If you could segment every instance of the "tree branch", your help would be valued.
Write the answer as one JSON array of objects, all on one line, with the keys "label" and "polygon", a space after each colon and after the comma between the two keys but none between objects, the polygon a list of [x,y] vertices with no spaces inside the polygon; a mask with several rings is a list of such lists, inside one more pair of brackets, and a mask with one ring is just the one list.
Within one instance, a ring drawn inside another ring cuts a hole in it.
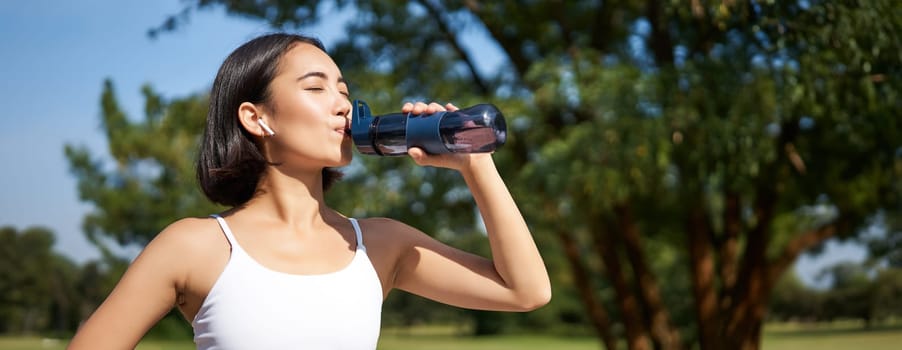
[{"label": "tree branch", "polygon": [[667,27],[668,21],[661,8],[660,0],[648,0],[646,4],[646,16],[649,21],[651,28],[651,32],[648,40],[648,44],[651,48],[656,62],[658,66],[673,65],[674,57],[673,43]]},{"label": "tree branch", "polygon": [[710,227],[704,211],[704,205],[698,201],[690,206],[686,229],[689,237],[688,241],[690,257],[690,264],[692,276],[692,289],[695,300],[696,322],[699,328],[698,334],[701,350],[711,350],[720,348],[716,342],[720,337],[716,326],[721,323],[718,318],[717,300],[714,288],[714,261],[710,249],[711,244],[709,235]]},{"label": "tree branch", "polygon": [[611,5],[612,1],[601,1],[601,4],[595,13],[595,19],[593,22],[591,29],[591,36],[590,43],[591,47],[601,52],[605,52],[606,46],[609,41],[610,32],[612,27],[612,16]]},{"label": "tree branch", "polygon": [[622,242],[618,239],[616,228],[609,220],[605,220],[601,215],[593,215],[594,220],[590,221],[590,230],[593,237],[596,251],[601,257],[605,266],[605,271],[609,280],[613,286],[617,295],[616,299],[620,307],[622,320],[628,349],[647,349],[647,330],[644,326],[640,302],[637,298],[627,279],[618,253],[621,249]]},{"label": "tree branch", "polygon": [[779,256],[770,266],[768,270],[768,279],[771,284],[775,283],[785,271],[796,259],[802,252],[836,235],[838,231],[836,223],[831,223],[805,232],[797,236],[787,244]]},{"label": "tree branch", "polygon": [[733,294],[733,289],[736,285],[738,261],[739,239],[742,230],[741,211],[741,199],[737,192],[728,190],[725,194],[725,208],[723,213],[724,233],[722,238],[718,245],[718,249],[720,258],[720,276],[722,285],[721,290],[721,310],[728,310],[733,302],[731,298]]},{"label": "tree branch", "polygon": [[418,3],[425,7],[432,17],[435,19],[440,31],[447,41],[461,58],[467,67],[474,82],[482,95],[487,97],[490,96],[491,92],[482,76],[478,72],[473,61],[460,44],[459,40],[451,30],[442,13],[435,5],[426,0],[419,0]]},{"label": "tree branch", "polygon": [[565,6],[552,6],[554,10],[553,15],[554,21],[560,30],[564,46],[569,52],[574,46],[574,42],[571,28],[569,27],[567,19],[564,12]]},{"label": "tree branch", "polygon": [[641,245],[641,234],[631,207],[627,202],[614,207],[620,234],[623,239],[625,250],[635,276],[637,286],[639,291],[638,295],[642,297],[642,304],[646,309],[646,326],[658,348],[663,349],[679,349],[681,345],[680,335],[677,329],[672,325],[669,314],[664,304],[656,278],[649,265]]},{"label": "tree branch", "polygon": [[[607,313],[595,290],[590,272],[585,260],[582,256],[579,245],[570,228],[562,226],[556,226],[556,236],[562,244],[564,253],[571,270],[577,290],[596,333],[605,345],[606,349],[611,350],[617,349],[617,341],[611,330],[611,323]],[[554,221],[562,221],[555,202],[544,201],[544,212]],[[537,191],[544,197],[548,194],[543,188]]]},{"label": "tree branch", "polygon": [[693,53],[707,55],[713,47],[715,42],[722,31],[713,23],[714,19],[707,14],[708,9],[698,0],[692,0],[692,14],[696,27],[698,38],[692,48]]},{"label": "tree branch", "polygon": [[613,350],[617,349],[616,344],[616,339],[612,334],[610,330],[610,321],[608,315],[595,293],[590,280],[590,275],[584,261],[579,252],[579,247],[576,241],[568,230],[564,230],[562,226],[558,226],[559,228],[556,234],[564,248],[564,252],[571,269],[577,289],[596,332],[601,337],[602,341],[605,345],[606,349]]},{"label": "tree branch", "polygon": [[730,348],[737,348],[733,342],[749,339],[756,330],[766,309],[766,303],[771,286],[767,274],[767,263],[766,254],[767,248],[770,243],[770,226],[773,220],[777,201],[777,193],[776,188],[779,184],[765,178],[758,185],[755,201],[754,210],[756,221],[755,227],[748,233],[746,248],[744,252],[738,280],[731,297],[734,302],[727,314],[729,318],[725,324],[725,331],[724,338]]},{"label": "tree branch", "polygon": [[506,23],[502,21],[493,21],[492,18],[498,15],[488,14],[483,12],[478,1],[472,0],[464,1],[464,5],[469,9],[472,14],[480,20],[492,36],[499,44],[505,52],[513,65],[515,70],[520,77],[525,75],[531,63],[531,61],[524,56],[520,50],[522,43],[521,37],[514,35],[505,35],[504,31]]}]

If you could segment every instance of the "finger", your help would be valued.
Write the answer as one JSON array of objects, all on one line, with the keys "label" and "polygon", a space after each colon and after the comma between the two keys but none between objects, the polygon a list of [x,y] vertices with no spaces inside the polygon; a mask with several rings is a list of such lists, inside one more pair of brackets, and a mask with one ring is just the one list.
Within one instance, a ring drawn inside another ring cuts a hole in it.
[{"label": "finger", "polygon": [[402,113],[411,113],[411,112],[414,108],[414,104],[410,102],[407,102],[403,104],[402,109],[401,108]]},{"label": "finger", "polygon": [[422,102],[416,102],[413,108],[412,113],[417,115],[425,113],[428,107],[428,105]]},{"label": "finger", "polygon": [[433,102],[428,105],[427,113],[431,114],[436,112],[445,111],[445,108],[441,105],[435,102]]},{"label": "finger", "polygon": [[423,160],[427,157],[427,155],[425,151],[420,148],[416,147],[411,147],[413,148],[408,149],[408,154],[418,165],[422,165]]},{"label": "finger", "polygon": [[445,106],[445,109],[449,111],[455,111],[459,110],[459,108],[451,103],[447,103]]}]

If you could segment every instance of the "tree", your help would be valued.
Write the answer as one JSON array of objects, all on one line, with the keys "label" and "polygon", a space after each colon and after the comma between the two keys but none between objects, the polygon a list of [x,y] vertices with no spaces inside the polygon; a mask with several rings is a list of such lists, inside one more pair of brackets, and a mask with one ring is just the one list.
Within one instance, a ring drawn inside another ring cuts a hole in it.
[{"label": "tree", "polygon": [[177,218],[188,216],[204,216],[218,211],[217,206],[206,200],[196,184],[194,173],[197,143],[205,122],[207,99],[205,95],[191,96],[173,101],[167,101],[148,86],[141,88],[145,99],[145,119],[141,121],[130,120],[118,105],[112,81],[106,80],[101,101],[102,117],[113,165],[106,165],[102,158],[93,156],[87,148],[66,144],[65,151],[72,172],[78,179],[80,199],[95,204],[96,210],[88,214],[83,221],[83,230],[90,241],[100,248],[106,257],[115,259],[102,238],[112,238],[121,245],[135,244],[143,246],[167,225]]},{"label": "tree", "polygon": [[868,275],[868,271],[863,266],[850,263],[839,263],[826,271],[821,275],[830,277],[832,281],[830,290],[826,294],[826,299],[823,307],[826,318],[830,320],[847,318],[864,320],[866,326],[870,326],[873,318],[874,311],[871,305],[873,301],[871,296],[874,285]]},{"label": "tree", "polygon": [[848,319],[861,320],[867,328],[902,314],[902,270],[894,267],[871,269],[863,265],[850,263],[839,263],[823,271],[819,278],[830,278],[830,289],[817,290],[804,286],[794,274],[786,274],[772,291],[770,319],[789,320],[808,322]]},{"label": "tree", "polygon": [[882,320],[896,318],[902,316],[902,269],[898,268],[888,268],[879,272],[872,282],[871,295],[871,307],[873,311],[872,316],[877,320]]},{"label": "tree", "polygon": [[74,326],[77,320],[74,316],[77,296],[72,293],[74,282],[72,277],[77,269],[76,264],[51,250],[55,239],[51,231],[41,227],[33,227],[20,231],[10,227],[1,227],[0,232],[0,333],[33,334],[48,331],[65,332]]},{"label": "tree", "polygon": [[[509,141],[496,158],[546,253],[561,251],[570,274],[565,280],[575,288],[600,339],[611,349],[621,336],[630,349],[678,349],[697,343],[701,349],[757,349],[771,291],[799,254],[830,238],[855,238],[876,216],[900,217],[902,130],[899,124],[902,14],[899,3],[891,0],[762,2],[749,0],[671,2],[646,0],[560,2],[400,1],[332,1],[358,16],[346,28],[348,36],[331,50],[346,76],[363,83],[354,90],[376,110],[394,110],[402,100],[450,97],[460,106],[490,100],[502,108],[512,130]],[[446,172],[414,167],[404,160],[360,159],[349,168],[345,180],[357,187],[339,186],[331,198],[346,213],[399,217],[430,233],[467,232],[476,220],[459,178]],[[190,12],[220,5],[233,14],[260,18],[279,28],[302,28],[325,17],[323,1],[274,2],[197,0],[158,29],[173,30]],[[505,55],[501,70],[487,73],[479,70],[480,53],[468,46],[466,30],[482,31]],[[126,241],[143,242],[160,228],[151,213],[144,217],[153,231],[120,228],[102,213],[90,221],[88,227]],[[104,193],[103,186],[135,192],[154,177],[144,181],[112,183],[94,181],[88,192]],[[81,194],[112,214],[109,197]],[[113,152],[122,167],[132,161],[116,148]],[[101,179],[101,173],[84,168],[81,177]],[[122,129],[107,121],[108,130]]]},{"label": "tree", "polygon": [[768,316],[769,320],[786,321],[818,322],[825,319],[824,301],[825,297],[824,292],[808,287],[793,273],[786,273],[780,280],[774,288],[771,294],[769,307],[770,311]]},{"label": "tree", "polygon": [[[145,99],[145,120],[131,120],[118,105],[112,80],[106,80],[101,98],[102,119],[114,165],[109,167],[100,157],[93,156],[87,148],[66,144],[65,151],[72,172],[78,179],[80,199],[93,203],[96,209],[84,218],[83,229],[88,239],[102,251],[102,262],[91,262],[85,265],[77,285],[83,296],[78,312],[79,320],[85,320],[111,291],[128,266],[128,258],[115,255],[106,243],[110,237],[121,246],[132,245],[143,246],[167,225],[179,218],[189,216],[204,216],[220,211],[220,207],[206,200],[196,183],[194,170],[197,144],[204,125],[208,101],[204,94],[167,100],[147,85],[141,88]],[[150,337],[167,338],[184,338],[190,334],[190,327],[176,310],[168,314],[148,333]]]}]

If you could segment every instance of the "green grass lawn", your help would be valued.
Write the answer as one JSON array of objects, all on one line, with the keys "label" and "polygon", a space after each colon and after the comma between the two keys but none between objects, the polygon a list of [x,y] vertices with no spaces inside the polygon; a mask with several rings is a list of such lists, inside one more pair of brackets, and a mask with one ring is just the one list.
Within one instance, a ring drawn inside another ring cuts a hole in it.
[{"label": "green grass lawn", "polygon": [[[598,350],[602,348],[599,342],[590,337],[560,337],[537,335],[516,335],[493,337],[466,337],[454,336],[452,331],[444,331],[440,328],[431,328],[427,330],[396,331],[390,330],[383,331],[378,349],[391,350],[441,350],[464,349],[472,350],[541,349],[570,350]],[[878,327],[867,331],[856,324],[806,325],[780,324],[782,325],[767,325],[762,345],[763,350],[796,350],[800,349],[833,350],[851,349],[856,350],[888,350],[902,348],[902,327]],[[27,337],[0,337],[0,350],[61,350],[65,348],[65,341]],[[195,348],[190,341],[144,341],[136,349],[141,350],[189,350]]]},{"label": "green grass lawn", "polygon": [[826,325],[814,325],[792,324],[769,325],[765,329],[765,335],[762,341],[762,349],[767,350],[812,349],[821,350],[831,350],[852,349],[856,350],[885,349],[902,349],[902,326],[898,325],[892,326],[879,326],[868,329],[864,329],[860,323],[854,322]]}]

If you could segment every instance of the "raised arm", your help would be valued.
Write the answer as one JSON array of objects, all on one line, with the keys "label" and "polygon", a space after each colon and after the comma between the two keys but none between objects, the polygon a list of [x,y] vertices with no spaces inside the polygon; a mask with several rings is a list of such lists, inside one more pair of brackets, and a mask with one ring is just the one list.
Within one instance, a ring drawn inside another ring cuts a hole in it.
[{"label": "raised arm", "polygon": [[[414,235],[410,250],[402,256],[395,281],[396,287],[443,302],[462,307],[493,310],[520,311],[532,310],[546,304],[551,298],[550,281],[543,261],[524,219],[495,166],[490,154],[461,154],[429,156],[418,149],[412,149],[409,153],[418,164],[444,167],[458,170],[462,175],[474,198],[485,224],[492,253],[493,261],[451,248],[424,235]],[[442,107],[434,104],[427,106],[418,104],[413,111],[416,115],[422,112],[433,113]],[[448,109],[454,110],[453,105],[447,105]]]}]

